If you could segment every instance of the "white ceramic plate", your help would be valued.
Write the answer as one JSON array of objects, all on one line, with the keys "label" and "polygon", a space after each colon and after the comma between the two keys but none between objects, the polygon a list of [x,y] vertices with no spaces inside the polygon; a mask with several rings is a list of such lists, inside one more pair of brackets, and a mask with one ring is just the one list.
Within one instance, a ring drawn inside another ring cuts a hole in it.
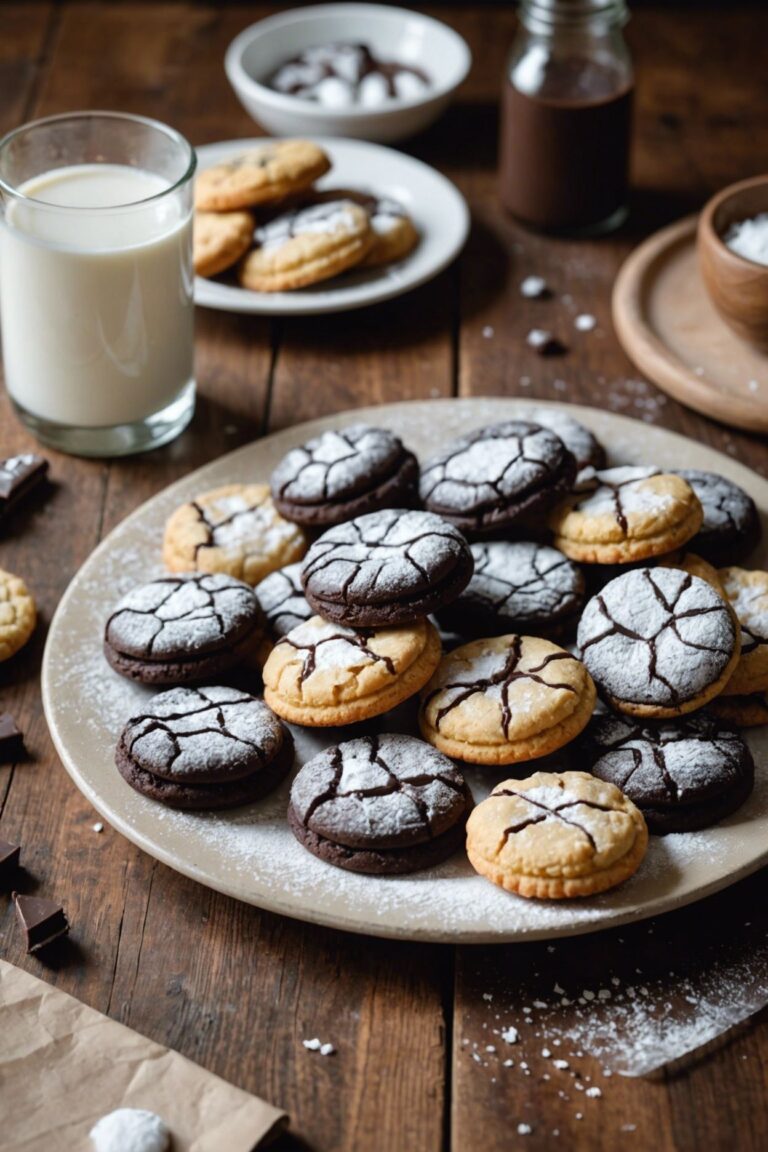
[{"label": "white ceramic plate", "polygon": [[[318,188],[353,188],[390,196],[401,202],[411,215],[421,235],[419,246],[403,260],[381,268],[349,272],[315,286],[284,293],[258,293],[214,279],[195,278],[195,304],[220,310],[267,315],[299,315],[341,312],[371,305],[401,295],[431,279],[451,263],[464,246],[469,230],[469,212],[465,201],[453,184],[431,167],[407,155],[379,145],[356,140],[313,138],[328,154],[334,164],[330,172],[317,183]],[[208,168],[265,141],[261,139],[228,141],[197,148],[199,169]]]},{"label": "white ceramic plate", "polygon": [[[462,853],[438,867],[406,877],[378,878],[345,873],[312,857],[294,840],[285,820],[289,782],[260,804],[213,815],[172,812],[132,791],[114,767],[114,747],[122,725],[150,692],[112,673],[101,651],[103,625],[116,600],[130,588],[160,572],[160,540],[165,519],[177,504],[219,483],[264,480],[287,449],[326,428],[363,420],[393,428],[419,454],[431,451],[458,434],[494,421],[526,415],[532,405],[517,400],[489,399],[405,403],[354,411],[304,424],[258,441],[191,474],[145,504],[118,526],[86,562],[63,597],[50,630],[43,666],[43,702],[55,745],[73,780],[102,816],[129,839],[166,864],[212,888],[271,911],[348,930],[384,936],[452,942],[501,942],[580,934],[651,916],[699,899],[743,877],[768,861],[768,732],[758,729],[748,735],[757,763],[757,783],[752,797],[735,815],[709,831],[652,838],[648,854],[637,874],[623,886],[596,898],[567,902],[536,902],[509,895],[476,875]],[[640,462],[714,470],[731,477],[752,493],[764,517],[768,508],[768,482],[729,458],[669,432],[594,409],[551,405],[566,410],[592,428],[609,450],[613,462]],[[295,728],[298,764],[344,734]],[[509,770],[466,772],[478,800]],[[387,717],[384,725],[407,731],[415,710],[411,701]]]}]

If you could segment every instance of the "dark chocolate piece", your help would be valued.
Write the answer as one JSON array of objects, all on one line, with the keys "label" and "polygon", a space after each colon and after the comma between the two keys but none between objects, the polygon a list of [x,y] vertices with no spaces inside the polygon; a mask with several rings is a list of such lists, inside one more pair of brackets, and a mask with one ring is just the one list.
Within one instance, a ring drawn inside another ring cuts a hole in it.
[{"label": "dark chocolate piece", "polygon": [[0,521],[14,509],[16,505],[32,491],[44,483],[48,470],[48,462],[43,457],[33,454],[25,454],[0,460]]},{"label": "dark chocolate piece", "polygon": [[0,839],[0,888],[7,888],[10,882],[15,876],[18,870],[20,859],[20,846]]},{"label": "dark chocolate piece", "polygon": [[50,899],[19,894],[14,892],[12,896],[19,922],[27,936],[27,953],[35,953],[65,935],[69,932],[69,923],[61,905]]},{"label": "dark chocolate piece", "polygon": [[23,756],[24,752],[23,735],[16,725],[12,716],[8,713],[0,713],[0,764],[14,762]]}]

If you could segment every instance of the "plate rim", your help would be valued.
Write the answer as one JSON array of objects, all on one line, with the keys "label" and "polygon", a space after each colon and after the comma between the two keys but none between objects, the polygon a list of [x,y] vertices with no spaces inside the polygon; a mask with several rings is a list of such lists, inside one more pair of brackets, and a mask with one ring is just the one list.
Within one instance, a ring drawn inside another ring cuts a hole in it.
[{"label": "plate rim", "polygon": [[[436,277],[458,257],[466,245],[471,225],[471,213],[466,199],[453,181],[423,160],[382,144],[349,138],[310,135],[306,138],[330,151],[336,148],[353,151],[394,153],[398,159],[418,168],[441,185],[451,199],[457,215],[457,228],[455,236],[438,258],[406,282],[382,278],[376,292],[372,291],[362,299],[350,298],[344,301],[311,301],[300,293],[256,293],[226,285],[234,295],[231,301],[224,302],[209,297],[208,280],[196,275],[194,279],[194,305],[212,310],[246,315],[273,316],[293,316],[338,314],[374,306],[417,289]],[[203,170],[207,154],[216,151],[244,149],[279,137],[263,136],[211,142],[194,147],[198,160],[198,170]],[[271,304],[265,297],[273,296]]]},{"label": "plate rim", "polygon": [[[411,925],[382,924],[374,921],[362,925],[358,919],[337,911],[327,912],[316,906],[297,911],[295,904],[269,891],[252,900],[237,885],[212,879],[192,863],[180,862],[177,856],[115,812],[82,775],[57,727],[51,681],[51,667],[67,608],[92,563],[109,549],[116,534],[144,517],[149,506],[167,501],[196,483],[213,466],[247,457],[262,440],[285,441],[286,448],[294,441],[346,420],[386,419],[387,411],[408,407],[445,406],[474,408],[475,404],[492,401],[531,408],[550,408],[588,421],[590,413],[634,431],[646,427],[634,418],[588,406],[536,399],[535,397],[472,397],[407,400],[343,410],[279,430],[250,442],[189,472],[150,497],[116,524],[85,560],[68,585],[51,620],[44,649],[41,672],[41,693],[45,718],[55,748],[63,766],[79,791],[112,827],[147,854],[197,883],[247,904],[288,918],[365,936],[458,945],[516,943],[589,934],[648,919],[696,903],[736,883],[768,864],[768,838],[763,851],[731,872],[725,873],[687,894],[663,894],[651,904],[636,905],[581,922],[565,930],[559,925],[542,925],[527,931],[447,930]],[[752,475],[768,486],[768,481],[746,465],[706,445],[698,445],[710,455],[722,459],[726,474]],[[673,440],[690,443],[692,439],[667,428],[654,429]]]}]

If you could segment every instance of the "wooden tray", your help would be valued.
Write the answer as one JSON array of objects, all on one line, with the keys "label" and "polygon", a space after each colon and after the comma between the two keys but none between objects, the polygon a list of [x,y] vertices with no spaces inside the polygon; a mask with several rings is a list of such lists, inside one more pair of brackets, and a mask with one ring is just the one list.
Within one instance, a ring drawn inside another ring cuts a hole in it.
[{"label": "wooden tray", "polygon": [[690,216],[654,234],[634,251],[624,263],[614,285],[612,305],[614,326],[623,348],[639,369],[663,390],[682,403],[723,423],[755,432],[768,433],[768,357],[736,337],[719,316],[707,294],[698,269],[696,246],[697,216]]},{"label": "wooden tray", "polygon": [[[286,821],[288,781],[262,802],[227,812],[197,813],[171,811],[131,790],[114,767],[114,746],[124,722],[145,703],[150,691],[115,674],[103,659],[103,624],[116,601],[130,588],[162,572],[160,551],[164,521],[178,504],[207,489],[229,482],[264,481],[287,450],[323,430],[362,421],[391,428],[422,456],[460,434],[495,421],[529,416],[542,402],[491,398],[413,402],[359,409],[302,424],[261,439],[190,474],[136,510],[106,538],[81,568],[61,601],[48,635],[42,679],[45,712],[57,751],[73,780],[102,816],[134,843],[171,867],[212,888],[265,909],[304,920],[373,935],[446,942],[499,942],[574,935],[649,917],[708,895],[768,863],[768,729],[755,729],[747,735],[758,767],[754,795],[731,818],[706,831],[652,838],[648,854],[636,876],[615,890],[590,899],[555,902],[526,900],[507,893],[475,874],[463,852],[435,868],[404,877],[363,876],[337,870],[307,853],[292,836]],[[551,404],[587,424],[608,448],[612,461],[720,471],[750,491],[764,515],[768,512],[768,482],[733,460],[679,435],[591,408]],[[298,765],[349,732],[294,728]],[[467,778],[478,801],[511,769],[466,769]],[[381,719],[381,727],[416,734],[413,700]],[[765,563],[765,547],[756,560]]]}]

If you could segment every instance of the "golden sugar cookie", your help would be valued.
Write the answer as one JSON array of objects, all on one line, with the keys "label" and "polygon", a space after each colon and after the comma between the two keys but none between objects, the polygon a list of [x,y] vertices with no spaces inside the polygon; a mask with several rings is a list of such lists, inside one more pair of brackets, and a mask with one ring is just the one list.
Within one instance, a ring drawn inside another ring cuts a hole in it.
[{"label": "golden sugar cookie", "polygon": [[734,567],[720,569],[719,575],[729,601],[735,612],[741,628],[741,655],[734,672],[723,690],[723,695],[750,695],[768,690],[768,572]]},{"label": "golden sugar cookie", "polygon": [[615,786],[581,772],[548,773],[539,772],[523,780],[507,780],[496,786],[490,796],[473,810],[467,823],[467,852],[474,870],[502,888],[526,898],[557,899],[590,896],[620,884],[635,872],[646,854],[649,834],[641,811]]},{"label": "golden sugar cookie", "polygon": [[353,629],[315,616],[290,631],[275,644],[263,668],[264,698],[276,714],[289,721],[310,727],[352,724],[386,712],[419,691],[429,679],[439,662],[441,650],[439,634],[427,619],[399,627]]},{"label": "golden sugar cookie", "polygon": [[550,515],[550,525],[555,535],[554,544],[569,557],[580,562],[602,564],[622,564],[642,560],[672,551],[688,541],[699,531],[703,517],[702,507],[689,484],[679,476],[661,473],[658,469],[626,466],[597,472],[592,486],[586,491],[573,494]]},{"label": "golden sugar cookie", "polygon": [[466,643],[445,655],[422,695],[420,725],[423,737],[445,754],[470,763],[490,765],[507,764],[542,757],[562,747],[581,732],[593,712],[597,691],[584,665],[564,649],[546,640],[510,634]]},{"label": "golden sugar cookie", "polygon": [[233,484],[210,491],[177,508],[166,524],[163,547],[163,557],[166,567],[173,572],[225,572],[252,585],[257,584],[272,572],[302,558],[308,546],[304,530],[280,517],[272,501],[268,484]]},{"label": "golden sugar cookie", "polygon": [[194,215],[193,234],[193,264],[196,275],[211,277],[219,274],[237,262],[249,249],[253,240],[254,222],[251,214],[245,211],[221,213],[198,211]]},{"label": "golden sugar cookie", "polygon": [[252,147],[246,152],[198,173],[195,184],[195,206],[200,210],[223,212],[276,202],[310,187],[312,183],[330,169],[330,162],[325,152],[317,145],[304,140],[272,140]]},{"label": "golden sugar cookie", "polygon": [[22,579],[0,568],[0,662],[8,659],[16,654],[30,639],[36,624],[36,606],[33,598]]}]

